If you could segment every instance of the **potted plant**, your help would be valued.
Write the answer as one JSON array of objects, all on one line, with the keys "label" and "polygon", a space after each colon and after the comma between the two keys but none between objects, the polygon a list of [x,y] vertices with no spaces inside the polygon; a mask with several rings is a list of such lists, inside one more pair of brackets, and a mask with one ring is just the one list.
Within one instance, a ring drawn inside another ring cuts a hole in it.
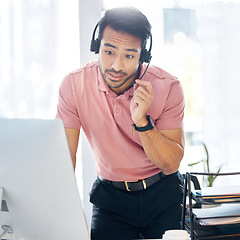
[{"label": "potted plant", "polygon": [[[218,167],[217,171],[211,171],[210,168],[209,152],[205,143],[201,142],[204,148],[206,156],[207,157],[197,162],[188,164],[190,167],[194,166],[200,163],[203,163],[203,168],[205,173],[219,173],[221,171],[222,165],[219,167]],[[212,187],[213,185],[213,183],[217,177],[217,175],[206,175],[204,176],[203,177],[203,185],[208,187]]]}]

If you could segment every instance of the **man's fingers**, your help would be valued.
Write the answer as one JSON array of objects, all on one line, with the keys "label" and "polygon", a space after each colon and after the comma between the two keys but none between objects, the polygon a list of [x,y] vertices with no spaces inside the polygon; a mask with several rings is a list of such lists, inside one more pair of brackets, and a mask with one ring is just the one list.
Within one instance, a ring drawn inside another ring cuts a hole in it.
[{"label": "man's fingers", "polygon": [[134,97],[136,98],[140,98],[145,101],[149,103],[153,100],[153,96],[144,89],[139,87],[137,91],[134,93]]},{"label": "man's fingers", "polygon": [[153,94],[152,88],[152,84],[148,81],[140,80],[136,80],[136,82],[138,85],[139,86],[145,87],[146,90],[151,94]]},{"label": "man's fingers", "polygon": [[145,99],[151,101],[153,100],[153,93],[148,91],[147,90],[145,87],[139,86],[134,93],[134,96],[138,95],[139,96],[143,99]]}]

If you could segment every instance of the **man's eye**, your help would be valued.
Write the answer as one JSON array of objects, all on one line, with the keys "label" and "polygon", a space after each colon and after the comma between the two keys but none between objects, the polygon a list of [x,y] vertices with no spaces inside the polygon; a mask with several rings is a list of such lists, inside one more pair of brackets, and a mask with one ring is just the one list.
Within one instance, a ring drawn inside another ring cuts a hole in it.
[{"label": "man's eye", "polygon": [[109,55],[113,55],[113,52],[108,50],[104,51]]},{"label": "man's eye", "polygon": [[135,57],[132,55],[126,55],[126,58],[131,59]]}]

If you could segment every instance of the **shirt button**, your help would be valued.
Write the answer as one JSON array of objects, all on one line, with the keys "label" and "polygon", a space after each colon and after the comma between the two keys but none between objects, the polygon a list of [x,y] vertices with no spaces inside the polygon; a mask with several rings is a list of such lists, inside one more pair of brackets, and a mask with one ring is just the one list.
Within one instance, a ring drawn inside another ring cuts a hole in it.
[{"label": "shirt button", "polygon": [[120,109],[118,108],[117,107],[115,111],[118,113],[120,112]]}]

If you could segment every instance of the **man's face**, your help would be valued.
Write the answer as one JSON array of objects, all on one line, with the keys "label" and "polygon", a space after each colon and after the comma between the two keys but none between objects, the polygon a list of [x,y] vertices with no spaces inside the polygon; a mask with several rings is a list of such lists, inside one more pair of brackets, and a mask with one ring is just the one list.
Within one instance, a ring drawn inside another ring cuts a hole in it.
[{"label": "man's face", "polygon": [[127,33],[120,32],[114,31],[111,27],[107,26],[104,31],[100,46],[99,55],[99,66],[102,73],[104,79],[107,84],[113,91],[119,95],[123,93],[130,87],[130,83],[135,80],[138,72],[137,72],[139,65],[139,60],[141,52],[141,39]]}]

